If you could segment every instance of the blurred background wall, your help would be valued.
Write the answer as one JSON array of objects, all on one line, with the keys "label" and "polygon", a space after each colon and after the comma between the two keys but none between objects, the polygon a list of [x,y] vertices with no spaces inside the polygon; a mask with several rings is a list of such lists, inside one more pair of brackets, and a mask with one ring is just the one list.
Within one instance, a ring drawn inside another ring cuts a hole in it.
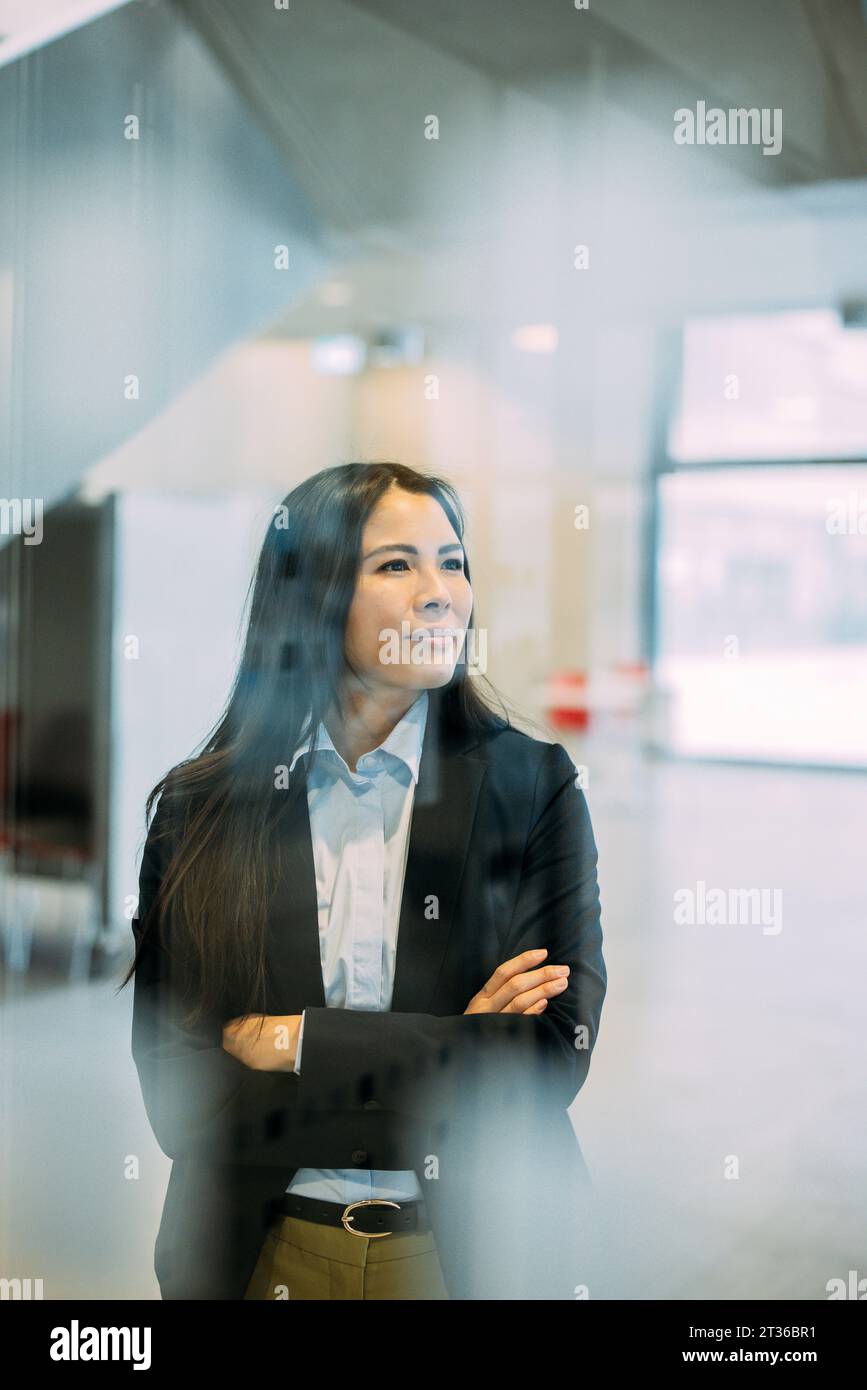
[{"label": "blurred background wall", "polygon": [[[863,834],[867,733],[867,16],[857,0],[738,0],[723,7],[686,0],[411,4],[401,0],[196,0],[0,3],[0,360],[3,880],[3,1190],[19,1194],[0,1222],[2,1266],[45,1275],[51,1295],[155,1297],[150,1251],[168,1165],[147,1128],[128,1051],[130,994],[112,988],[129,954],[147,790],[207,734],[228,695],[251,567],[273,507],[303,477],[335,462],[390,456],[449,476],[465,500],[477,606],[493,684],[569,749],[584,774],[597,841],[611,989],[590,1079],[573,1110],[576,1127],[606,1205],[579,1276],[597,1297],[825,1297],[826,1281],[866,1261],[864,1081],[857,1063],[864,956]],[[782,893],[783,923],[676,921],[676,895],[699,885]],[[681,112],[756,110],[752,140],[677,142]],[[35,1166],[77,1199],[59,1247],[52,1213],[28,1182]],[[21,520],[38,500],[44,512],[42,541],[28,545]],[[135,1182],[121,1168],[130,1152],[141,1158]]]}]

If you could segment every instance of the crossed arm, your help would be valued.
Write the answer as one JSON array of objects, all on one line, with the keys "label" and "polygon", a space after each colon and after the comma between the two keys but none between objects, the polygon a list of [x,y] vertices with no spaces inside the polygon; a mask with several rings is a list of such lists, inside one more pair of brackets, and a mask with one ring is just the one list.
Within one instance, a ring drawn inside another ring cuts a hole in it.
[{"label": "crossed arm", "polygon": [[[135,978],[132,1048],[148,1116],[160,1146],[168,1156],[260,1165],[302,1165],[308,1160],[310,1127],[317,1114],[362,1111],[371,1099],[397,1114],[420,1116],[439,1104],[446,1106],[453,1088],[482,1069],[544,1079],[560,1104],[567,1108],[586,1078],[606,989],[594,840],[585,798],[574,784],[574,768],[563,747],[550,745],[539,773],[516,903],[505,941],[510,955],[460,1015],[442,1017],[426,1014],[306,1008],[303,1073],[293,1071],[300,1015],[266,1016],[246,1022],[211,1020],[192,1031],[181,1026],[166,954],[153,926],[146,934]],[[140,874],[139,914],[132,928],[137,941],[150,911],[165,863],[165,847],[149,833]],[[570,968],[567,987],[555,993],[548,971],[564,964]],[[550,967],[527,958],[532,949],[547,949]]]},{"label": "crossed arm", "polygon": [[[501,964],[464,1011],[465,1015],[476,1013],[542,1013],[550,998],[555,997],[568,986],[569,965],[539,964],[547,954],[547,948],[528,950]],[[223,1047],[246,1066],[259,1070],[300,1072],[300,1050],[303,1032],[303,1014],[287,1015],[257,1015],[232,1020],[223,1027]]]}]

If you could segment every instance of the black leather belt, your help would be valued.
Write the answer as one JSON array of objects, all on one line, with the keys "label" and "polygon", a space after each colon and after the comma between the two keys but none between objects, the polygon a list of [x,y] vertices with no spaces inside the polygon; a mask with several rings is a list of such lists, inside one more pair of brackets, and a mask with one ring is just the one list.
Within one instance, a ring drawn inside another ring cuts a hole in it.
[{"label": "black leather belt", "polygon": [[372,1238],[409,1232],[423,1233],[430,1230],[429,1220],[424,1202],[419,1200],[398,1202],[388,1199],[363,1199],[347,1205],[294,1194],[285,1193],[277,1207],[282,1214],[326,1225],[344,1228],[352,1234]]}]

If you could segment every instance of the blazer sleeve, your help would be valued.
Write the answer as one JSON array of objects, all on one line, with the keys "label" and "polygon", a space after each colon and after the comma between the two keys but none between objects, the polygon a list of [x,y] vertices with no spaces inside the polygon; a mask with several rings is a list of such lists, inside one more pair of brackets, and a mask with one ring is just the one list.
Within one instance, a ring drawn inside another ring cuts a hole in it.
[{"label": "blazer sleeve", "polygon": [[250,1069],[222,1047],[223,1020],[211,1017],[191,1030],[181,1022],[190,1000],[183,998],[184,974],[169,952],[171,911],[161,931],[153,903],[179,832],[178,821],[166,811],[166,792],[162,793],[144,847],[140,872],[138,913],[131,924],[135,941],[145,940],[134,977],[132,1050],[147,1115],[160,1147],[171,1159],[198,1158],[213,1162],[300,1166],[304,1155],[304,1124],[299,1108],[299,1076],[289,1072],[269,1072]]},{"label": "blazer sleeve", "polygon": [[546,1096],[567,1109],[587,1077],[608,981],[602,951],[601,909],[597,877],[597,852],[584,792],[575,786],[576,769],[562,744],[547,745],[538,772],[514,911],[504,937],[503,961],[531,948],[548,947],[544,962],[571,966],[568,988],[550,999],[542,1015],[505,1013],[446,1016],[395,1012],[374,1012],[308,1007],[305,1012],[305,1064],[300,1080],[305,1105],[355,1107],[377,1104],[401,1113],[421,1116],[433,1109],[445,1114],[456,1089],[473,1080],[483,1095],[482,1076],[491,1084],[504,1079],[534,1089],[544,1084]]}]

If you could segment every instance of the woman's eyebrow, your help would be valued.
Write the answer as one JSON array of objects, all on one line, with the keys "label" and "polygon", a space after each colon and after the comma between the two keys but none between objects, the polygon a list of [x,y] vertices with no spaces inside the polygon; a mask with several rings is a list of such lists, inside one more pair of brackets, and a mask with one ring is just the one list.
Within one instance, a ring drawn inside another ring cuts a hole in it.
[{"label": "woman's eyebrow", "polygon": [[[415,555],[419,554],[418,548],[412,545],[404,544],[386,544],[378,547],[368,553],[364,558],[365,561],[385,551],[399,551]],[[438,551],[439,555],[452,550],[463,550],[461,543],[449,543],[439,547]]]}]

